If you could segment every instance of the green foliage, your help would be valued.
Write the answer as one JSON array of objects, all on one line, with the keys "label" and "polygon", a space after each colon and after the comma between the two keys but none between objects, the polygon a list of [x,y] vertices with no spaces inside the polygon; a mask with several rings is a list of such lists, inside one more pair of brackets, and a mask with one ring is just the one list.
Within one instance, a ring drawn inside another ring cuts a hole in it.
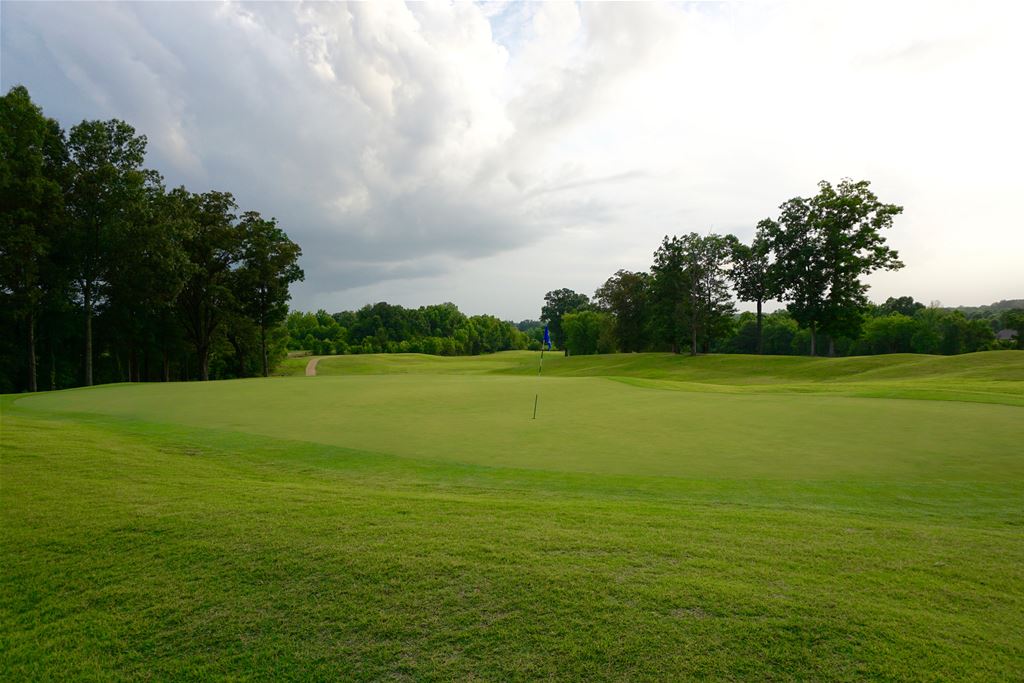
[{"label": "green foliage", "polygon": [[777,295],[778,277],[777,268],[772,265],[770,256],[771,250],[770,235],[776,224],[770,219],[764,219],[759,223],[752,243],[748,246],[736,240],[732,245],[732,267],[730,275],[738,297],[742,301],[747,301],[756,303],[755,328],[755,343],[754,350],[758,353],[764,352],[762,306],[765,301]]},{"label": "green foliage", "polygon": [[294,350],[307,350],[316,355],[328,355],[344,353],[348,350],[348,334],[346,329],[339,324],[337,320],[322,309],[314,313],[295,311],[289,313],[285,321],[288,348]]},{"label": "green foliage", "polygon": [[[303,276],[296,265],[299,250],[276,225],[251,211],[236,219],[237,207],[229,193],[193,194],[182,188],[167,193],[159,173],[143,168],[147,139],[124,121],[84,121],[72,128],[67,136],[31,102],[26,89],[18,85],[0,100],[0,320],[17,337],[0,339],[0,389],[36,391],[40,373],[49,389],[99,382],[243,376],[267,371],[284,347],[279,328],[287,308],[288,285]],[[45,370],[37,373],[37,356]]]},{"label": "green foliage", "polygon": [[907,317],[912,317],[919,311],[925,308],[925,305],[916,301],[911,296],[903,296],[895,298],[890,297],[883,303],[876,307],[876,315],[883,315],[900,314]]},{"label": "green foliage", "polygon": [[56,122],[45,117],[23,86],[17,86],[0,99],[0,308],[24,329],[23,350],[12,348],[8,367],[25,366],[24,377],[30,391],[37,388],[36,329],[45,302],[58,294],[66,279],[59,267],[64,201],[62,187],[66,157],[64,134]]},{"label": "green foliage", "polygon": [[735,237],[711,234],[706,236],[691,233],[684,236],[665,237],[655,254],[652,268],[654,305],[652,319],[661,339],[677,352],[685,339],[689,341],[691,354],[695,356],[700,345],[706,353],[717,338],[721,339],[732,328],[732,316],[735,310],[728,288],[728,267],[736,245]]},{"label": "green foliage", "polygon": [[821,332],[832,338],[841,336],[855,337],[859,335],[864,310],[867,306],[866,287],[861,278],[879,269],[890,270],[902,268],[897,253],[885,245],[883,231],[891,227],[894,216],[902,213],[902,207],[882,203],[870,189],[869,182],[844,179],[835,187],[825,181],[820,182],[818,194],[810,198],[794,198],[781,205],[779,219],[767,228],[777,265],[779,289],[789,302],[788,308],[796,320],[811,333],[811,355],[815,353],[815,332]]},{"label": "green foliage", "polygon": [[356,311],[345,311],[329,315],[322,310],[314,314],[293,312],[287,317],[288,348],[309,350],[318,355],[350,353],[422,353],[434,355],[474,355],[499,351],[527,348],[530,339],[513,324],[489,315],[465,317],[452,302],[410,309],[380,301]]},{"label": "green foliage", "polygon": [[1002,327],[1015,331],[1016,349],[1024,349],[1024,308],[1006,309],[1001,316],[1001,323]]},{"label": "green foliage", "polygon": [[69,237],[70,273],[77,286],[83,301],[85,324],[85,344],[84,385],[92,385],[94,355],[92,322],[96,306],[105,302],[111,281],[118,276],[120,264],[115,258],[115,244],[126,241],[125,235],[134,221],[138,220],[146,200],[146,183],[148,175],[142,167],[147,141],[144,135],[137,136],[133,127],[122,121],[114,119],[107,121],[84,121],[72,128],[68,136],[69,176],[66,198],[70,226]]},{"label": "green foliage", "polygon": [[591,306],[589,297],[585,295],[566,288],[550,291],[545,294],[541,315],[541,320],[548,325],[550,337],[553,347],[561,349],[565,348],[565,334],[562,324],[562,319],[565,314],[589,309]]},{"label": "green foliage", "polygon": [[591,310],[585,310],[565,314],[562,319],[562,325],[565,336],[565,347],[571,355],[589,355],[597,353],[610,353],[615,351],[614,319],[609,313]]},{"label": "green foliage", "polygon": [[304,273],[297,263],[302,250],[277,226],[275,219],[264,220],[259,213],[251,211],[242,215],[237,228],[243,233],[238,266],[232,273],[235,297],[241,311],[256,323],[260,334],[260,354],[262,375],[269,376],[269,359],[266,341],[267,330],[283,322],[288,312],[287,303],[290,299],[289,288],[291,284],[304,278]]},{"label": "green foliage", "polygon": [[864,325],[861,341],[865,353],[877,354],[892,353],[908,353],[914,350],[914,336],[919,327],[912,318],[897,311],[888,315],[872,318]]},{"label": "green foliage", "polygon": [[652,324],[651,315],[652,277],[648,273],[619,270],[596,291],[594,299],[600,309],[609,312],[613,317],[613,324],[614,347],[626,352],[645,350],[649,345],[650,330]]}]

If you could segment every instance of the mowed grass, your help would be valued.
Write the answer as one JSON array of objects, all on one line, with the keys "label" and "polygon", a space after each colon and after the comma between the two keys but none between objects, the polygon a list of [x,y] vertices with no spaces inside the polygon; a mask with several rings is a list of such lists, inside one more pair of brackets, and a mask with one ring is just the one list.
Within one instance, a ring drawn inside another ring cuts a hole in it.
[{"label": "mowed grass", "polygon": [[[1024,412],[1015,402],[1024,383],[1024,353],[1009,352],[953,358],[779,359],[642,355],[568,359],[546,355],[544,376],[536,378],[537,354],[513,353],[465,360],[393,355],[322,359],[319,376],[169,385],[121,385],[3,399],[0,470],[0,679],[239,678],[450,680],[579,679],[1008,680],[1024,678]],[[538,420],[531,420],[534,395],[540,395]]]}]

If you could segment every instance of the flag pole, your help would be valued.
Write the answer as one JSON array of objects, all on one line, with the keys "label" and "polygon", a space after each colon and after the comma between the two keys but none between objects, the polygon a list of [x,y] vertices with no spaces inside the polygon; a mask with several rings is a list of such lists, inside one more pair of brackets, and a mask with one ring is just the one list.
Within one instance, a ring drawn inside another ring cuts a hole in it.
[{"label": "flag pole", "polygon": [[[533,418],[535,421],[537,414],[537,410],[539,398],[539,392],[535,393],[535,398],[533,414]],[[538,378],[540,377],[542,369],[543,363],[544,348],[542,347],[538,369]]]},{"label": "flag pole", "polygon": [[[540,376],[542,371],[545,346],[550,347],[550,338],[547,326],[545,326],[544,335],[544,342],[542,346],[539,362],[538,371],[538,379]],[[536,420],[539,397],[539,390],[535,395],[535,400],[534,404],[533,417],[532,419]]]}]

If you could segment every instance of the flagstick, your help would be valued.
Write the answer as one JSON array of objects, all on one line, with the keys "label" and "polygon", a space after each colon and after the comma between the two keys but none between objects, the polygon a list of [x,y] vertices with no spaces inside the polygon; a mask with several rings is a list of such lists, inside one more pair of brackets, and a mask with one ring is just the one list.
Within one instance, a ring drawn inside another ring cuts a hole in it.
[{"label": "flagstick", "polygon": [[[535,394],[535,399],[533,415],[532,419],[536,419],[538,403],[539,399],[539,392]],[[544,350],[546,349],[542,346],[538,370],[538,378],[540,375],[542,370]]]}]

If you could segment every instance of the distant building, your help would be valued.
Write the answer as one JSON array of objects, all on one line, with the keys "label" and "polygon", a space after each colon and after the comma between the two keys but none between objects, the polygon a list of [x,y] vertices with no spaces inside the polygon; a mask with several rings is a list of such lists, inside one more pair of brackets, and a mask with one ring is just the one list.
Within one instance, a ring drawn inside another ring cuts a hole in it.
[{"label": "distant building", "polygon": [[1001,329],[996,334],[996,339],[1000,341],[1008,341],[1012,340],[1016,338],[1018,333],[1016,330],[1008,329]]}]

